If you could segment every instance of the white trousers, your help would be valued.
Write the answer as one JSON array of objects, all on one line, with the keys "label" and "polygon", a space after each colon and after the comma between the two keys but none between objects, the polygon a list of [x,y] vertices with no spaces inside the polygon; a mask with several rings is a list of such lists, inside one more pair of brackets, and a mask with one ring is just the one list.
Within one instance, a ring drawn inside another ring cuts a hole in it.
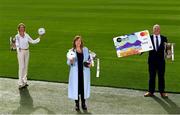
[{"label": "white trousers", "polygon": [[29,56],[29,50],[20,50],[22,51],[18,51],[17,54],[18,62],[19,66],[19,70],[18,74],[19,78],[18,84],[21,85],[25,85],[27,82],[27,74],[28,70]]}]

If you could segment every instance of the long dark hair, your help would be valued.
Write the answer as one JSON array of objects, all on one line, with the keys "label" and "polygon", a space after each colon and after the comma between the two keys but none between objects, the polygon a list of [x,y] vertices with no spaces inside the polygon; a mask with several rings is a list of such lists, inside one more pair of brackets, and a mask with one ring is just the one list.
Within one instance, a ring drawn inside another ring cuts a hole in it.
[{"label": "long dark hair", "polygon": [[80,49],[81,48],[82,49],[84,44],[81,36],[77,35],[74,37],[73,44],[73,49],[76,49],[76,45],[75,43],[79,38],[81,41]]}]

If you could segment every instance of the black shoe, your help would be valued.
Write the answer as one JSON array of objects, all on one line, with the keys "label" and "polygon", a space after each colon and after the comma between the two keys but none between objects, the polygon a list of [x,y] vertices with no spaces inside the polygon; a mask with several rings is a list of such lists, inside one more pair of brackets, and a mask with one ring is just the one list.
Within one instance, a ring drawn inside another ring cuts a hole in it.
[{"label": "black shoe", "polygon": [[87,107],[85,103],[82,103],[82,109],[85,111],[87,111]]},{"label": "black shoe", "polygon": [[27,87],[30,85],[26,84],[24,85]]},{"label": "black shoe", "polygon": [[79,104],[76,104],[75,107],[75,109],[78,113],[80,111]]}]

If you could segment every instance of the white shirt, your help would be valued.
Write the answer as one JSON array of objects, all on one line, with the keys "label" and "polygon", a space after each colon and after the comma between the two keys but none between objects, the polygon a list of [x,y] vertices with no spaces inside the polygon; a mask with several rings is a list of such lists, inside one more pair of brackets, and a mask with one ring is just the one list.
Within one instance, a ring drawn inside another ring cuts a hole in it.
[{"label": "white shirt", "polygon": [[38,38],[34,40],[26,33],[25,33],[24,37],[20,36],[19,32],[15,37],[16,40],[16,44],[17,50],[22,49],[28,49],[29,47],[29,43],[36,44],[40,42],[40,38]]},{"label": "white shirt", "polygon": [[158,46],[160,46],[161,42],[161,40],[160,35],[153,35],[153,39],[155,48],[157,51],[156,40],[157,39],[156,36],[158,36]]}]

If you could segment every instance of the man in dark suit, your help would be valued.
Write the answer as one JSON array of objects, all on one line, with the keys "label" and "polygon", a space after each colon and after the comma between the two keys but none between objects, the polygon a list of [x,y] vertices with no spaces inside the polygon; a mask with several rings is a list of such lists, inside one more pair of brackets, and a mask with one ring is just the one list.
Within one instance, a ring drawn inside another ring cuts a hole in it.
[{"label": "man in dark suit", "polygon": [[155,88],[155,84],[156,74],[158,74],[158,87],[161,97],[168,97],[166,93],[165,92],[165,80],[164,76],[165,72],[165,63],[164,50],[165,48],[164,43],[167,42],[167,38],[164,36],[160,35],[160,26],[157,24],[153,26],[153,35],[151,35],[151,39],[154,49],[150,51],[149,52],[148,62],[149,68],[149,88],[148,92],[143,95],[146,97],[154,96]]}]

